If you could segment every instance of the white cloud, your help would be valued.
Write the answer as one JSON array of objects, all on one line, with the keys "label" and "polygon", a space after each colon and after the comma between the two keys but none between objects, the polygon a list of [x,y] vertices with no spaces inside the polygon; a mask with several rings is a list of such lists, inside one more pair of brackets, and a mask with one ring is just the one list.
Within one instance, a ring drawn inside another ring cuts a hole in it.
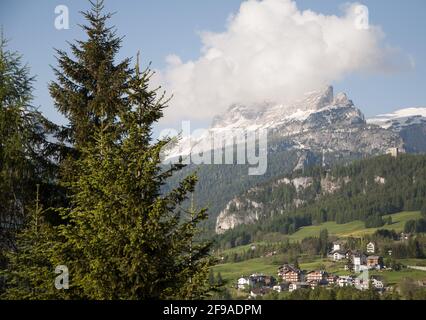
[{"label": "white cloud", "polygon": [[159,81],[165,85],[166,90],[175,96],[165,114],[168,121],[180,119],[205,120],[223,112],[233,103],[252,104],[261,103],[265,101],[282,103],[296,98],[306,92],[317,89],[340,79],[353,72],[387,70],[387,50],[382,44],[384,35],[379,27],[373,26],[366,28],[359,28],[359,13],[365,11],[359,10],[358,3],[346,5],[343,16],[325,15],[308,10],[300,11],[293,0],[249,0],[242,3],[238,13],[229,18],[226,29],[223,33],[203,32],[201,38],[203,45],[198,60],[183,62],[177,55],[170,55],[167,59],[168,67],[159,74]]}]

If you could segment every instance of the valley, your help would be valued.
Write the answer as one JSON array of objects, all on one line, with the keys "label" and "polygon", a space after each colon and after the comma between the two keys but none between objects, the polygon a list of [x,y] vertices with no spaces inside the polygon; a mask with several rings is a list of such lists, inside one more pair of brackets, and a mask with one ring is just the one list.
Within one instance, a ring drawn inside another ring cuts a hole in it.
[{"label": "valley", "polygon": [[[316,270],[321,270],[326,273],[338,277],[357,276],[356,272],[347,269],[347,260],[335,261],[331,258],[316,254],[304,253],[303,250],[298,253],[289,254],[289,250],[283,249],[288,243],[299,244],[307,239],[320,238],[322,230],[327,230],[329,239],[333,239],[334,243],[357,239],[362,243],[373,238],[380,242],[374,235],[380,230],[388,230],[400,235],[403,234],[406,223],[411,220],[417,220],[423,218],[419,211],[408,211],[384,216],[385,219],[391,217],[392,224],[377,228],[365,228],[363,221],[355,221],[340,225],[333,222],[322,223],[315,226],[303,227],[292,235],[282,236],[279,242],[270,243],[260,242],[216,252],[216,257],[220,260],[225,256],[237,256],[255,250],[260,247],[270,248],[274,251],[265,250],[262,256],[235,262],[219,263],[212,269],[212,273],[220,276],[230,295],[235,299],[245,299],[250,292],[236,286],[244,276],[255,275],[263,275],[275,277],[277,282],[280,283],[280,276],[277,276],[277,272],[281,266],[287,264],[291,258],[305,275]],[[379,280],[385,284],[388,292],[401,292],[408,281],[423,283],[426,279],[426,273],[423,269],[426,265],[426,258],[392,258],[393,267],[388,266],[391,256],[384,257],[384,266],[377,270],[370,270],[368,276]],[[267,295],[268,299],[277,298],[276,294],[272,296]],[[395,242],[405,242],[399,239]],[[330,287],[339,287],[339,284]]]}]

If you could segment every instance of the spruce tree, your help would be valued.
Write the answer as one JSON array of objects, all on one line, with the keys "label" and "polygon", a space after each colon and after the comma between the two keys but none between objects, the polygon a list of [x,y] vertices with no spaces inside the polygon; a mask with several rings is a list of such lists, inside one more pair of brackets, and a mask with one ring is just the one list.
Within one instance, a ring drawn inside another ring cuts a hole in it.
[{"label": "spruce tree", "polygon": [[22,230],[17,234],[15,246],[17,250],[10,250],[6,252],[6,257],[8,261],[7,269],[0,272],[5,280],[5,293],[0,294],[0,298],[17,300],[18,299],[54,299],[60,297],[60,293],[54,286],[54,263],[50,260],[54,234],[51,225],[44,222],[44,210],[39,198],[39,184],[37,186],[36,198],[34,202],[28,209],[28,214],[23,222]]},{"label": "spruce tree", "polygon": [[[7,250],[14,248],[14,237],[26,218],[26,209],[35,197],[36,184],[43,184],[43,190],[53,189],[55,182],[56,167],[52,161],[56,151],[52,143],[47,141],[47,134],[54,134],[57,127],[43,117],[39,111],[31,105],[34,77],[29,75],[29,68],[23,64],[21,56],[17,53],[7,49],[7,41],[1,33],[0,38],[0,249]],[[47,194],[43,194],[41,199],[48,203]]]},{"label": "spruce tree", "polygon": [[102,14],[103,2],[98,0],[84,16],[89,24],[83,27],[88,37],[88,41],[79,41],[70,47],[77,60],[72,60],[64,51],[58,51],[60,69],[55,69],[58,80],[50,85],[50,90],[58,110],[68,117],[70,125],[64,136],[73,144],[74,152],[62,166],[64,174],[62,180],[71,195],[69,208],[60,210],[65,223],[58,227],[60,243],[51,260],[60,260],[69,267],[71,278],[69,296],[92,299],[143,299],[176,298],[192,299],[202,297],[208,289],[208,272],[211,261],[208,255],[210,245],[194,241],[198,224],[207,217],[206,210],[188,210],[182,204],[194,190],[197,179],[195,175],[191,175],[182,180],[177,187],[164,195],[162,188],[173,174],[185,167],[180,163],[164,168],[161,163],[161,152],[171,139],[154,141],[152,137],[152,127],[162,116],[168,101],[163,94],[149,88],[149,81],[153,74],[149,68],[140,73],[138,62],[136,68],[129,68],[129,58],[115,66],[114,59],[120,47],[121,39],[116,36],[112,28],[105,26],[110,14]]},{"label": "spruce tree", "polygon": [[62,131],[62,137],[74,146],[77,150],[89,142],[93,141],[95,130],[99,128],[102,122],[115,123],[118,115],[128,109],[129,105],[127,96],[129,78],[132,72],[129,66],[130,59],[126,59],[116,64],[116,57],[121,47],[121,38],[117,36],[114,27],[109,27],[105,24],[111,18],[112,14],[103,14],[103,1],[90,2],[92,6],[91,10],[82,13],[88,24],[82,26],[88,38],[83,41],[79,40],[70,44],[71,55],[62,50],[56,50],[58,67],[53,69],[58,81],[50,83],[49,89],[57,110],[69,120],[69,126]]},{"label": "spruce tree", "polygon": [[[81,157],[77,162],[78,179],[70,185],[73,196],[70,209],[62,212],[68,223],[60,227],[65,246],[60,253],[72,276],[71,290],[88,299],[140,299],[180,297],[194,298],[194,290],[187,290],[196,280],[199,288],[206,285],[210,261],[207,256],[209,247],[205,244],[194,244],[193,239],[198,223],[206,218],[205,209],[193,212],[190,220],[181,219],[183,211],[180,205],[194,189],[197,177],[190,175],[168,194],[161,194],[161,188],[173,173],[182,168],[183,164],[176,164],[165,170],[161,166],[161,150],[170,140],[152,141],[151,134],[152,125],[161,118],[165,104],[164,95],[157,97],[157,91],[148,89],[148,83],[152,74],[149,69],[141,74],[137,72],[130,82],[128,99],[133,108],[120,115],[120,130],[107,130],[111,124],[106,121],[107,115],[100,117],[101,125],[95,129],[93,141],[81,149]],[[195,297],[200,296],[203,292],[196,292]]]}]

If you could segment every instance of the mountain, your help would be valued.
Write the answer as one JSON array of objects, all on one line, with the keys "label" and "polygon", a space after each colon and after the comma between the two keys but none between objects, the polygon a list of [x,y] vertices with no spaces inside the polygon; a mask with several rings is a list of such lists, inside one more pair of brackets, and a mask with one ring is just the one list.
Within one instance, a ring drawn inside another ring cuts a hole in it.
[{"label": "mountain", "polygon": [[404,146],[407,152],[416,153],[422,153],[426,152],[426,108],[406,108],[387,114],[379,115],[367,120],[368,123],[377,125],[381,127],[392,131],[400,135],[404,142]]},{"label": "mountain", "polygon": [[[209,216],[208,229],[212,231],[217,230],[217,218],[235,198],[261,184],[296,171],[316,165],[327,167],[341,163],[347,163],[357,159],[386,154],[390,148],[398,148],[403,151],[412,152],[424,152],[426,140],[426,126],[416,115],[419,111],[409,115],[410,119],[403,120],[404,113],[394,117],[388,116],[366,120],[363,114],[348,97],[345,93],[334,94],[333,87],[329,86],[321,90],[308,93],[301,99],[291,104],[275,104],[267,102],[262,104],[249,106],[238,104],[231,106],[225,113],[214,118],[211,127],[198,137],[185,138],[169,151],[168,157],[173,158],[181,155],[185,156],[195,147],[204,150],[212,149],[210,134],[228,132],[234,129],[254,130],[259,128],[268,130],[267,161],[267,170],[264,175],[254,176],[248,175],[249,165],[230,164],[226,165],[220,164],[212,165],[208,164],[190,165],[173,179],[168,187],[173,187],[183,177],[196,169],[199,180],[195,193],[197,205],[209,207]],[[241,217],[225,222],[229,225],[251,222],[252,217]],[[390,125],[385,121],[398,120],[399,126],[395,123]]]},{"label": "mountain", "polygon": [[168,158],[174,158],[181,155],[185,156],[195,147],[202,150],[211,150],[211,142],[208,138],[212,133],[229,132],[234,129],[254,130],[259,129],[268,129],[268,144],[273,148],[281,148],[305,150],[320,153],[328,153],[381,154],[391,147],[398,147],[403,149],[403,141],[399,133],[377,125],[367,123],[363,114],[343,92],[334,96],[333,87],[329,86],[321,90],[308,93],[301,99],[288,105],[266,103],[253,106],[233,105],[222,115],[215,117],[209,130],[197,138],[184,138],[181,143],[169,152]]}]

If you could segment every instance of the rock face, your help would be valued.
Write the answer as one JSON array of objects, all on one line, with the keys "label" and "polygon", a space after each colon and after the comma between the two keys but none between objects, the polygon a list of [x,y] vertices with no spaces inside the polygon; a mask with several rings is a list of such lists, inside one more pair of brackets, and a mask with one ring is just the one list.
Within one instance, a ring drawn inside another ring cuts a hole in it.
[{"label": "rock face", "polygon": [[422,153],[426,152],[426,108],[408,108],[406,109],[402,109],[389,114],[380,115],[367,120],[369,124],[375,124],[398,134],[402,139],[404,143],[404,147],[407,152],[414,153]]},{"label": "rock face", "polygon": [[[221,234],[241,224],[249,224],[254,223],[263,218],[271,217],[275,214],[283,214],[286,209],[293,208],[297,208],[308,201],[319,197],[325,195],[337,192],[343,185],[350,182],[349,177],[341,178],[335,178],[328,175],[318,180],[320,188],[316,189],[314,185],[316,181],[313,177],[307,176],[300,176],[292,178],[280,178],[268,184],[250,189],[245,193],[235,198],[228,203],[223,211],[221,211],[216,221],[216,233]],[[278,195],[280,201],[272,204],[264,197],[265,193]],[[277,207],[283,208],[278,212],[275,208]]]}]

